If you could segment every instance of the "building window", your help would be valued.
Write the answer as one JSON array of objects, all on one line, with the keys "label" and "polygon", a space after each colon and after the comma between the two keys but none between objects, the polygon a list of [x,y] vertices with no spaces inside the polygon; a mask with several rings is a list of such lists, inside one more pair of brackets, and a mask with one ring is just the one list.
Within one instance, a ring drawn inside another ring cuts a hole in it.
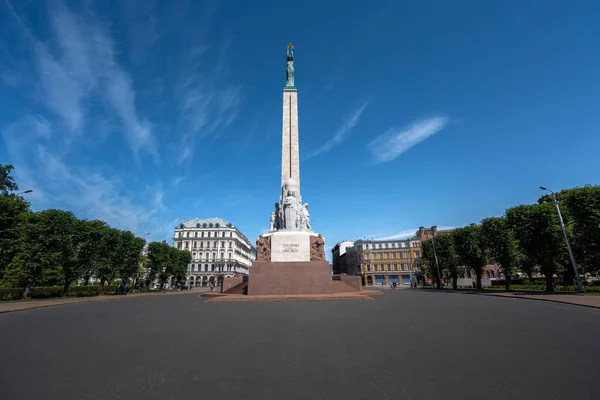
[{"label": "building window", "polygon": [[403,261],[401,264],[400,262],[400,267],[401,271],[405,271],[405,264]]},{"label": "building window", "polygon": [[232,259],[232,254],[230,251],[228,254],[228,259],[232,260],[230,259]]},{"label": "building window", "polygon": [[366,270],[370,272],[371,271],[371,267],[370,264],[366,264]]},{"label": "building window", "polygon": [[394,271],[398,271],[398,267],[397,263],[395,263],[393,264],[394,268]]},{"label": "building window", "polygon": [[391,264],[388,263],[387,266],[387,270],[390,271],[391,271]]},{"label": "building window", "polygon": [[220,255],[220,257],[223,261],[224,257],[224,252],[221,252]]},{"label": "building window", "polygon": [[181,242],[177,242],[177,248],[180,249],[182,248],[182,243]]},{"label": "building window", "polygon": [[216,252],[213,252],[212,255],[212,259],[215,260],[216,260]]},{"label": "building window", "polygon": [[193,248],[197,248],[197,241],[194,241],[193,244]]},{"label": "building window", "polygon": [[417,250],[413,253],[415,253],[415,256],[416,258],[420,257],[420,251]]},{"label": "building window", "polygon": [[223,241],[221,241],[221,247],[224,248],[225,246],[225,242]]},{"label": "building window", "polygon": [[188,249],[189,247],[189,241],[186,241],[185,244],[185,248]]},{"label": "building window", "polygon": [[201,237],[204,237],[204,231],[201,232]]}]

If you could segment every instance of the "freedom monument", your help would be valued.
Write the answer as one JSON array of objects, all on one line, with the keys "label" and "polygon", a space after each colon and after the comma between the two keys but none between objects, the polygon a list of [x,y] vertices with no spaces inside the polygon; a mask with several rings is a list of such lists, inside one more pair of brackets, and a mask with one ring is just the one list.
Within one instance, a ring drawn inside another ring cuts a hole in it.
[{"label": "freedom monument", "polygon": [[286,84],[283,90],[282,162],[281,171],[281,182],[279,200],[275,205],[270,217],[270,231],[257,239],[257,257],[249,271],[248,295],[285,294],[325,294],[332,293],[332,271],[325,257],[325,244],[322,236],[313,232],[307,203],[303,204],[300,189],[299,141],[298,120],[298,95],[294,79],[294,47],[290,42],[286,48]]}]

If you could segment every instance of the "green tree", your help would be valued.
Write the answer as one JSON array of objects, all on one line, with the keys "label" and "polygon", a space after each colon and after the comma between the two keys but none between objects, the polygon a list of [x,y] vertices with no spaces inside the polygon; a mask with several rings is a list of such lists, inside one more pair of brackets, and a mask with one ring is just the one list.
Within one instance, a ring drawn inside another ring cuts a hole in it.
[{"label": "green tree", "polygon": [[121,239],[120,231],[113,228],[107,227],[101,231],[101,241],[98,250],[98,262],[95,266],[94,273],[95,277],[99,280],[101,292],[103,289],[105,284],[114,280],[118,275],[118,271],[121,260],[121,256],[119,252]]},{"label": "green tree", "polygon": [[130,280],[132,281],[132,287],[135,283],[135,279],[139,268],[141,252],[145,244],[145,239],[139,238],[129,231],[120,231],[120,241],[118,251],[121,256],[120,262],[118,268],[118,272],[119,276],[124,283]]},{"label": "green tree", "polygon": [[483,270],[486,265],[488,260],[482,237],[482,226],[473,224],[469,226],[453,230],[451,234],[454,240],[455,250],[460,263],[473,269],[476,275],[476,284],[477,290],[482,290],[481,279]]},{"label": "green tree", "polygon": [[506,281],[505,287],[507,291],[511,291],[511,280],[516,268],[517,251],[517,242],[512,231],[509,226],[505,217],[491,217],[483,220],[481,224],[482,236],[483,243],[490,257],[501,269],[505,277]]},{"label": "green tree", "polygon": [[15,242],[18,238],[19,234],[19,227],[28,219],[30,212],[29,203],[22,197],[13,193],[19,189],[10,173],[13,168],[11,165],[6,165],[0,164],[0,281],[3,281],[4,271],[14,255],[11,250],[16,246]]},{"label": "green tree", "polygon": [[186,281],[186,276],[189,264],[191,263],[192,257],[190,252],[184,250],[180,250],[173,247],[170,247],[172,254],[172,261],[173,259],[172,267],[170,271],[170,275],[174,277],[180,284]]},{"label": "green tree", "polygon": [[166,244],[158,242],[151,242],[148,246],[148,262],[150,269],[150,273],[148,277],[150,282],[157,278],[161,289],[163,289],[169,277],[167,269],[170,264],[170,247]]},{"label": "green tree", "polygon": [[459,259],[456,250],[453,236],[449,233],[446,233],[435,236],[431,241],[435,241],[436,252],[441,269],[448,272],[452,279],[453,289],[456,290],[458,289],[457,281],[458,277],[458,271]]},{"label": "green tree", "polygon": [[106,232],[110,229],[104,221],[98,220],[75,220],[75,241],[77,245],[76,251],[77,255],[77,260],[84,284],[88,286],[90,278],[96,274],[102,264],[106,263],[107,251],[102,247],[105,243],[104,238]]},{"label": "green tree", "polygon": [[5,274],[3,282],[6,286],[24,288],[23,297],[27,297],[31,287],[43,281],[46,271],[53,267],[53,254],[46,251],[43,245],[43,238],[40,233],[40,219],[39,214],[33,213],[29,213],[27,219],[21,223],[18,230],[18,234],[12,242],[11,253],[12,257],[5,270]]},{"label": "green tree", "polygon": [[0,195],[7,196],[13,192],[18,190],[18,186],[15,182],[10,172],[15,168],[11,165],[0,164]]},{"label": "green tree", "polygon": [[77,250],[80,245],[81,239],[76,233],[77,221],[73,213],[66,211],[54,209],[38,212],[39,222],[38,226],[41,234],[41,240],[45,251],[52,255],[52,263],[54,267],[58,269],[61,282],[63,289],[63,295],[66,295],[72,283],[77,281],[81,277],[83,272],[81,266],[77,258]]},{"label": "green tree", "polygon": [[[565,223],[567,224],[570,238],[573,244],[573,248],[576,254],[576,261],[582,265],[583,272],[591,273],[596,275],[600,274],[600,186],[589,186],[564,190],[556,195],[561,202],[561,210],[566,217]],[[542,196],[538,202],[553,202],[552,196]]]},{"label": "green tree", "polygon": [[437,264],[436,263],[435,256],[438,251],[434,252],[434,243],[430,240],[423,240],[421,246],[422,246],[421,261],[422,265],[426,266],[426,274],[430,276],[435,283],[437,289],[441,288],[441,284],[438,273],[437,269],[439,265],[441,275],[444,272],[441,265]]},{"label": "green tree", "polygon": [[554,205],[550,203],[517,206],[506,210],[506,215],[508,223],[523,250],[525,256],[529,262],[539,266],[546,279],[546,290],[550,292],[554,291],[553,282],[553,275],[559,272],[560,261],[565,259],[564,254],[566,250],[562,231]]}]

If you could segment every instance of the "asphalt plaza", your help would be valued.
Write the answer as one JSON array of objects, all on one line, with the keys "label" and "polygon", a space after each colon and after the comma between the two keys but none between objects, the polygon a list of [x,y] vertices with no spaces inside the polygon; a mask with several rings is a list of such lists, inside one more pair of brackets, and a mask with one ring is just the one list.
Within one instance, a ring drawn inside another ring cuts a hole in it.
[{"label": "asphalt plaza", "polygon": [[0,387],[2,399],[308,399],[600,399],[600,341],[600,310],[555,303],[493,297],[401,290],[389,291],[371,301],[287,302],[265,303],[208,303],[194,293],[172,296],[151,296],[112,301],[75,304],[0,314]]}]

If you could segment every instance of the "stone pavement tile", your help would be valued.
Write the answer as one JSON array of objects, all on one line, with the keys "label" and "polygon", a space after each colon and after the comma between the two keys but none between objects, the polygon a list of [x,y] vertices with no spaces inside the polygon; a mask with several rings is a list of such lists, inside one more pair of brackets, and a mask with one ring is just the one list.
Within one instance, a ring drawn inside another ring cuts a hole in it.
[{"label": "stone pavement tile", "polygon": [[170,295],[185,294],[198,293],[198,290],[193,290],[189,291],[169,291],[165,293],[157,292],[139,293],[124,295],[106,295],[90,297],[75,297],[57,298],[38,300],[29,300],[7,301],[0,302],[0,313],[12,312],[61,305],[92,302],[132,298],[147,296]]}]

